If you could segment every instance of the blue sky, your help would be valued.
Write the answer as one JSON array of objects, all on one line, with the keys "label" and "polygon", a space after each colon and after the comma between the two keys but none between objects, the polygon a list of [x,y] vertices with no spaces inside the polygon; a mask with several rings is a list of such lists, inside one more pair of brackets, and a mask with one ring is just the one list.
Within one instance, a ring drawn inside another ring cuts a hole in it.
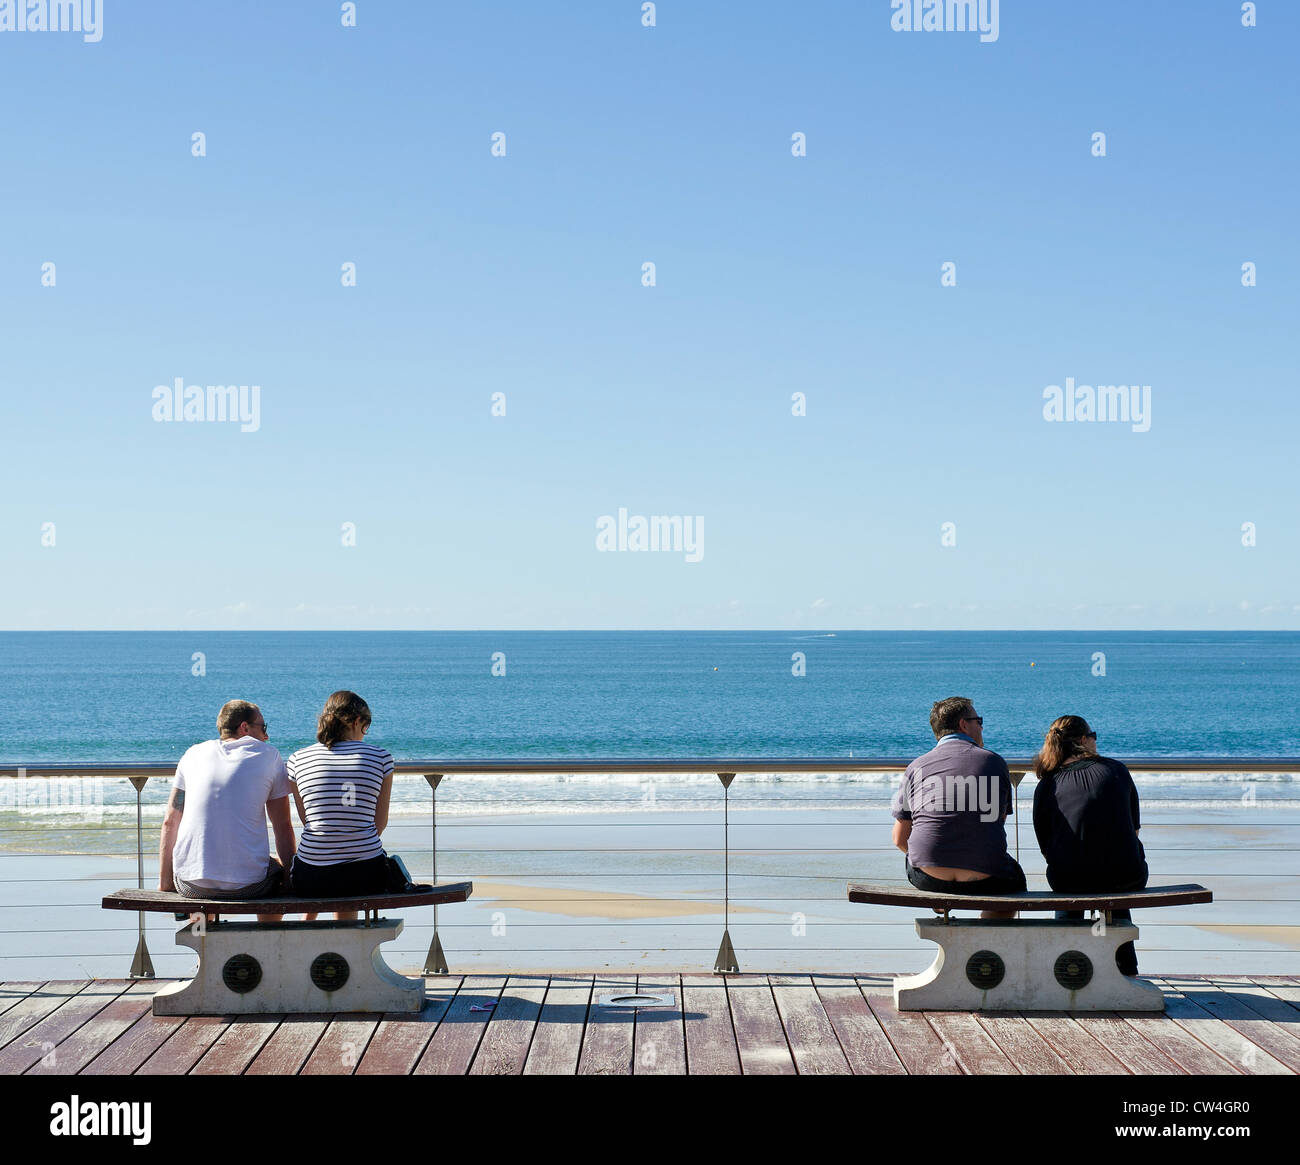
[{"label": "blue sky", "polygon": [[[1251,30],[1231,0],[999,4],[999,35],[892,32],[889,1],[660,3],[650,29],[637,2],[452,4],[359,0],[353,29],[333,1],[205,5],[106,0],[103,37],[1,31],[0,374],[8,439],[0,473],[4,628],[1300,628],[1300,547],[1296,467],[1298,5],[1265,1]],[[1066,383],[1151,385],[1151,425],[1045,422],[1042,391]],[[597,551],[596,520],[623,507],[631,514],[702,517],[704,555]],[[257,384],[260,425],[154,422],[154,387]],[[1257,263],[1258,286],[1242,287],[1242,263]],[[942,263],[956,263],[957,286],[941,286]]]}]

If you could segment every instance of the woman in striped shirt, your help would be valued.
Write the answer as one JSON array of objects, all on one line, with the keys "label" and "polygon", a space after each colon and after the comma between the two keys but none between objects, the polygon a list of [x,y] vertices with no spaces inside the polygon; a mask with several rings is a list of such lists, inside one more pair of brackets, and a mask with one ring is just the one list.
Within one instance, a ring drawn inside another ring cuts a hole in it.
[{"label": "woman in striped shirt", "polygon": [[[370,709],[361,697],[349,691],[337,691],[329,697],[318,721],[317,743],[292,754],[286,764],[297,810],[303,827],[291,869],[293,892],[302,897],[337,897],[381,892],[388,886],[387,860],[379,837],[387,823],[394,764],[390,752],[362,740],[371,723]],[[356,910],[336,913],[339,920],[356,919]]]}]

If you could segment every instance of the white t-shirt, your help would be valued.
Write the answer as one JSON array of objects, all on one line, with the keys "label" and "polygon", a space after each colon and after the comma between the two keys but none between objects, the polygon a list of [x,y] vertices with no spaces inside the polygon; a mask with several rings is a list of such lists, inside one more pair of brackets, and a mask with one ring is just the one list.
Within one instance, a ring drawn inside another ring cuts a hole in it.
[{"label": "white t-shirt", "polygon": [[173,786],[186,794],[173,855],[174,874],[193,886],[208,889],[233,890],[256,883],[266,877],[269,855],[266,803],[290,795],[285,764],[278,750],[266,742],[247,736],[235,739],[210,740],[189,748],[177,765]]},{"label": "white t-shirt", "polygon": [[322,866],[382,857],[384,851],[375,826],[376,807],[384,779],[394,772],[394,759],[386,750],[362,741],[338,741],[330,748],[318,743],[292,753],[288,760],[289,779],[297,785],[306,815],[297,850],[298,859],[311,865]]}]

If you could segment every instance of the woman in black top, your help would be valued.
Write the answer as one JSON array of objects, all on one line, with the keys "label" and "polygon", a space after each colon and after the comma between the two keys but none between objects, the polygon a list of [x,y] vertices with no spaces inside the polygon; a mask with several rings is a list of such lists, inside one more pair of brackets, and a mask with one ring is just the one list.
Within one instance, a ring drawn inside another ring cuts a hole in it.
[{"label": "woman in black top", "polygon": [[[1140,822],[1138,795],[1130,773],[1121,762],[1096,754],[1096,735],[1081,716],[1062,716],[1052,723],[1034,765],[1038,783],[1034,797],[1033,820],[1039,846],[1047,861],[1047,880],[1052,889],[1060,893],[1121,892],[1145,888],[1148,874],[1143,847],[1137,836]],[[1126,975],[1137,975],[1137,960],[1133,943],[1121,944],[1116,953],[1117,966]],[[1058,912],[1057,918],[1082,918],[1082,912]],[[1129,911],[1114,910],[1112,919],[1129,920]]]}]

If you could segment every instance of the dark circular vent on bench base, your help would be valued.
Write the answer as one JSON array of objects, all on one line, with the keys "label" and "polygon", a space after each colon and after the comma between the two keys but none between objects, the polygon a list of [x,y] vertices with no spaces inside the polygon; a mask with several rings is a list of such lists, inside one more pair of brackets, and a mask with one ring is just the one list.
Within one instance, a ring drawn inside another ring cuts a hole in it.
[{"label": "dark circular vent on bench base", "polygon": [[262,976],[260,965],[255,958],[246,954],[239,954],[228,959],[222,968],[222,978],[225,985],[233,992],[242,994],[253,991],[260,983]]},{"label": "dark circular vent on bench base", "polygon": [[329,952],[320,955],[311,963],[310,976],[314,985],[323,991],[332,992],[342,988],[349,978],[349,964],[340,954]]},{"label": "dark circular vent on bench base", "polygon": [[1054,973],[1057,983],[1069,991],[1077,991],[1085,987],[1090,983],[1093,973],[1093,967],[1089,958],[1081,952],[1072,950],[1064,953],[1057,958],[1054,965]]},{"label": "dark circular vent on bench base", "polygon": [[977,952],[968,959],[966,966],[966,976],[972,985],[981,990],[989,990],[999,985],[1005,976],[1005,966],[1003,960],[996,953],[986,950]]}]

